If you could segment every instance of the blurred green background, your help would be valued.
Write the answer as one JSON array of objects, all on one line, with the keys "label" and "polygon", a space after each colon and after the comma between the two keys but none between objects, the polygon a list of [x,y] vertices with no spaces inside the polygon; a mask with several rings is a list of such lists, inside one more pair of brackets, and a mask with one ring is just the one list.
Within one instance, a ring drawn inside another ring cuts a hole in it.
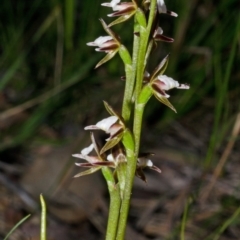
[{"label": "blurred green background", "polygon": [[[105,16],[111,10],[100,6],[101,1],[47,1],[35,0],[29,4],[29,1],[3,1],[0,11],[1,21],[0,42],[1,49],[0,64],[1,130],[1,151],[18,146],[23,146],[36,139],[40,126],[45,125],[58,130],[61,136],[70,123],[83,124],[91,117],[95,122],[95,116],[104,111],[102,100],[106,100],[120,110],[123,85],[125,84],[118,79],[125,74],[118,56],[95,71],[94,66],[104,54],[94,52],[93,48],[86,47],[86,43],[95,39],[99,36],[105,34],[98,19],[103,17],[108,23],[112,20]],[[191,114],[195,121],[200,121],[202,116],[206,114],[213,114],[210,127],[206,130],[211,132],[210,148],[207,155],[210,160],[213,148],[222,140],[227,128],[231,126],[235,115],[239,110],[239,37],[239,4],[238,0],[218,1],[179,1],[167,1],[168,8],[180,14],[178,18],[172,18],[163,14],[160,24],[164,30],[164,34],[175,39],[173,44],[161,43],[159,48],[154,53],[149,68],[149,72],[167,53],[171,54],[169,66],[166,73],[180,82],[191,84],[191,90],[172,92],[172,102],[178,111],[176,115],[152,99],[146,111],[147,122],[159,129],[171,120]],[[130,51],[132,36],[132,21],[113,27]]]},{"label": "blurred green background", "polygon": [[[118,56],[94,71],[94,66],[105,54],[95,52],[93,48],[87,47],[86,43],[94,40],[98,37],[106,35],[98,19],[102,18],[108,23],[114,19],[108,19],[107,14],[111,13],[111,9],[100,7],[101,0],[70,0],[60,1],[56,0],[46,1],[39,0],[29,1],[5,0],[1,2],[0,14],[0,155],[6,162],[15,161],[11,159],[21,152],[35,144],[42,144],[61,145],[74,140],[86,125],[94,123],[107,115],[101,100],[106,100],[116,109],[120,111],[124,84],[119,77],[124,76],[124,69]],[[188,83],[191,87],[189,91],[174,90],[170,92],[171,102],[177,110],[177,115],[152,98],[147,106],[145,113],[143,145],[149,146],[175,123],[179,122],[186,128],[200,141],[204,142],[203,146],[199,151],[201,161],[195,163],[196,167],[208,169],[214,168],[219,156],[219,152],[230,140],[229,134],[232,130],[236,117],[239,112],[240,80],[240,50],[239,45],[240,19],[239,14],[240,4],[239,0],[203,0],[181,1],[165,0],[168,9],[178,13],[178,19],[162,14],[160,22],[166,36],[172,37],[176,40],[171,44],[161,42],[157,50],[153,54],[148,69],[150,73],[166,54],[170,53],[170,61],[166,74],[183,83]],[[129,21],[113,27],[114,31],[120,35],[122,41],[131,52],[133,21]]]},{"label": "blurred green background", "polygon": [[[102,99],[109,101],[113,100],[119,108],[122,95],[123,83],[119,81],[124,72],[118,57],[95,71],[94,66],[103,55],[86,46],[87,42],[92,41],[99,36],[105,34],[98,20],[101,17],[110,22],[106,15],[110,10],[100,6],[100,1],[45,1],[37,0],[30,3],[26,1],[3,1],[1,8],[1,22],[0,43],[1,49],[0,64],[1,122],[1,150],[25,144],[32,138],[36,138],[35,134],[43,123],[60,130],[68,122],[82,123],[88,118],[103,110]],[[165,35],[174,37],[175,42],[171,44],[161,43],[159,49],[154,54],[150,69],[154,67],[167,53],[171,53],[170,62],[167,74],[180,82],[191,84],[191,91],[179,91],[173,94],[172,101],[178,111],[177,116],[154,101],[147,107],[147,117],[160,127],[161,123],[173,118],[178,118],[192,111],[204,111],[196,119],[206,112],[214,113],[212,133],[220,135],[232,121],[239,108],[239,41],[237,34],[239,30],[239,2],[235,0],[223,1],[198,1],[167,1],[167,7],[179,14],[178,19],[162,16],[162,26]],[[126,46],[130,48],[132,37],[132,24],[126,23],[113,28],[121,37]],[[25,113],[29,116],[13,124],[8,121],[20,113]]]}]

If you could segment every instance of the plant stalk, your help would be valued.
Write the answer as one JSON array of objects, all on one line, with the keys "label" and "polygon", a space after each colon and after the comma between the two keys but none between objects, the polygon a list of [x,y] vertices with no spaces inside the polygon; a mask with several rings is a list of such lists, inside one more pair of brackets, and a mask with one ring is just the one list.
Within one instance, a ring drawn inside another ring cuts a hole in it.
[{"label": "plant stalk", "polygon": [[108,219],[106,235],[106,240],[115,240],[117,231],[118,225],[119,216],[121,203],[120,192],[119,187],[115,182],[112,171],[107,167],[103,167],[102,170],[102,172],[107,183],[110,196],[109,212]]}]

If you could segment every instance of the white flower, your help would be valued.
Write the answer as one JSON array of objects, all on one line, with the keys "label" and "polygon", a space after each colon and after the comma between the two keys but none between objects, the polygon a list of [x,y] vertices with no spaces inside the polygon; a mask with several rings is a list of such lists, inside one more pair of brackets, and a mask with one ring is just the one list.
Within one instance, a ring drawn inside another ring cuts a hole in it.
[{"label": "white flower", "polygon": [[110,154],[107,156],[107,160],[111,162],[114,162],[114,158],[112,154]]},{"label": "white flower", "polygon": [[119,10],[115,8],[118,8],[118,3],[120,3],[120,0],[113,0],[109,3],[104,3],[100,4],[103,6],[110,7],[114,10],[112,11],[116,11]]},{"label": "white flower", "polygon": [[130,2],[126,2],[120,3],[120,0],[113,0],[109,3],[103,3],[100,5],[107,7],[111,7],[114,12],[110,14],[106,15],[109,17],[122,17],[117,20],[114,21],[114,23],[111,23],[112,25],[117,24],[121,22],[125,21],[131,17],[136,11],[137,10],[137,6],[135,2],[135,1]]},{"label": "white flower", "polygon": [[146,182],[146,178],[143,172],[144,167],[145,168],[149,168],[153,170],[159,172],[157,173],[161,173],[161,170],[153,164],[153,163],[149,158],[149,156],[153,156],[155,154],[149,153],[144,153],[146,154],[141,154],[141,156],[139,156],[137,161],[136,176],[140,178],[144,181]]},{"label": "white flower", "polygon": [[[99,159],[98,158],[94,156],[90,156],[89,153],[91,153],[94,148],[94,144],[93,143],[91,144],[87,147],[83,149],[82,149],[80,154],[74,154],[71,156],[78,158],[83,159],[87,161],[91,164],[92,164],[99,161]],[[78,166],[80,166],[83,164],[79,163],[74,163]]]},{"label": "white flower", "polygon": [[154,35],[159,35],[157,34],[162,35],[163,33],[163,29],[162,28],[158,26],[157,31],[156,29]]},{"label": "white flower", "polygon": [[159,41],[172,42],[174,41],[174,39],[163,35],[163,30],[162,28],[158,26],[156,30],[154,32],[153,37],[155,41]]},{"label": "white flower", "polygon": [[95,41],[87,43],[88,46],[94,46],[99,47],[94,50],[98,51],[101,51],[101,48],[105,47],[110,44],[109,43],[113,44],[112,43],[113,38],[110,36],[101,36],[96,39],[95,40]]},{"label": "white flower", "polygon": [[165,4],[164,0],[157,0],[157,5],[158,11],[160,14],[163,13],[168,14],[172,16],[177,17],[178,15],[174,12],[167,10],[166,4]]},{"label": "white flower", "polygon": [[149,167],[149,168],[153,167],[153,163],[150,159],[142,158],[138,158],[138,165],[136,166],[141,167]]},{"label": "white flower", "polygon": [[167,90],[165,91],[172,89],[172,88],[185,89],[189,89],[189,85],[185,84],[179,84],[179,82],[173,79],[172,78],[165,75],[161,75],[157,77],[159,78],[158,79],[161,83],[161,89],[163,90]]},{"label": "white flower", "polygon": [[84,148],[81,152],[81,154],[85,156],[89,154],[94,148],[94,145],[92,144],[88,147]]},{"label": "white flower", "polygon": [[167,13],[167,10],[164,0],[157,0],[157,5],[159,13]]},{"label": "white flower", "polygon": [[172,105],[167,99],[167,98],[171,97],[164,91],[167,91],[173,88],[184,89],[188,89],[190,88],[188,84],[179,84],[179,82],[165,75],[159,75],[158,77],[151,82],[151,84],[153,91],[154,96],[161,102],[172,109],[172,110],[176,112],[175,108]]},{"label": "white flower", "polygon": [[96,125],[94,125],[88,126],[83,129],[88,130],[97,130],[97,129],[105,131],[107,133],[109,133],[111,126],[117,122],[118,121],[118,117],[114,116],[110,116],[110,117],[104,119],[96,123]]}]

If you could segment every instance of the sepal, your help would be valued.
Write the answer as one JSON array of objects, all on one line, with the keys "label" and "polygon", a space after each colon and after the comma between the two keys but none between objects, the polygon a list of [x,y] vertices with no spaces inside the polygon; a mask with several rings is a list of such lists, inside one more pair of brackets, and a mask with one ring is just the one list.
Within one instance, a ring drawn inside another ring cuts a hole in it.
[{"label": "sepal", "polygon": [[102,65],[103,64],[110,60],[115,56],[118,51],[119,50],[114,50],[116,51],[109,52],[104,58],[99,61],[95,67],[95,69]]},{"label": "sepal", "polygon": [[150,77],[150,82],[154,81],[153,80],[157,78],[157,76],[162,75],[165,71],[168,65],[169,57],[169,53],[160,63],[154,70]]},{"label": "sepal", "polygon": [[103,153],[117,145],[121,140],[123,136],[123,132],[118,133],[115,137],[114,137],[110,139],[109,138],[103,147],[100,152],[100,154],[104,154]]},{"label": "sepal", "polygon": [[167,98],[168,97],[165,97],[160,94],[156,91],[153,91],[153,93],[157,100],[159,101],[171,109],[176,113],[177,113],[176,109],[174,108],[172,104],[171,104]]}]

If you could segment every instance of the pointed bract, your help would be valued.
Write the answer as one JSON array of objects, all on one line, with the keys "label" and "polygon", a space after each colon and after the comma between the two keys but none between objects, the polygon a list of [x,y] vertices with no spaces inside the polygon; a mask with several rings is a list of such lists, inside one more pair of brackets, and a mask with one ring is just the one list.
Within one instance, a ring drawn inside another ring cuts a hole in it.
[{"label": "pointed bract", "polygon": [[166,97],[160,94],[156,91],[153,91],[154,96],[156,97],[158,101],[159,101],[170,108],[171,109],[176,113],[176,110]]},{"label": "pointed bract", "polygon": [[156,76],[162,75],[165,71],[167,67],[169,59],[169,55],[167,55],[154,70],[150,77],[150,82],[154,80],[156,78],[158,77]]},{"label": "pointed bract", "polygon": [[123,132],[120,132],[118,135],[112,138],[109,138],[103,148],[101,149],[100,154],[104,154],[103,153],[117,145],[121,140],[123,135]]}]

